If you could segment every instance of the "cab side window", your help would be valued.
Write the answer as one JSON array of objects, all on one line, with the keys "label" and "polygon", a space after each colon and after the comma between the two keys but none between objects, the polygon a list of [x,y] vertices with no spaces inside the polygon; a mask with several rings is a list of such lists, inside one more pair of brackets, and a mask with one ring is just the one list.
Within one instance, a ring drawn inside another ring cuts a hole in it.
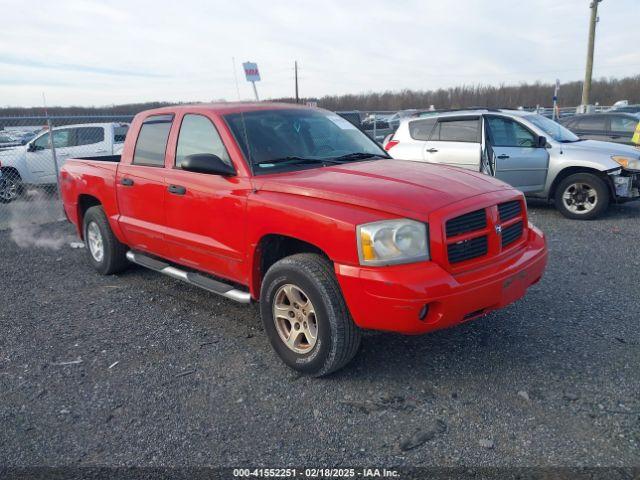
[{"label": "cab side window", "polygon": [[73,129],[75,132],[75,146],[89,145],[103,142],[105,136],[103,127],[80,127]]},{"label": "cab side window", "polygon": [[410,135],[414,140],[425,141],[429,140],[431,133],[436,122],[436,119],[422,119],[409,122],[409,129]]},{"label": "cab side window", "polygon": [[219,135],[217,130],[210,119],[202,115],[196,114],[187,114],[183,118],[179,134],[176,152],[175,167],[180,168],[183,161],[187,156],[197,154],[212,154],[218,156],[221,160],[229,165],[232,165],[229,155]]},{"label": "cab side window", "polygon": [[489,138],[492,145],[496,147],[530,147],[532,148],[536,146],[536,136],[526,128],[519,123],[508,118],[500,117],[488,117],[487,122],[489,129]]},{"label": "cab side window", "polygon": [[168,139],[173,119],[173,115],[155,115],[147,118],[143,123],[139,132],[135,148],[132,165],[140,165],[164,167],[166,148]]},{"label": "cab side window", "polygon": [[639,120],[630,117],[622,116],[611,116],[611,131],[619,133],[633,134],[638,124]]}]

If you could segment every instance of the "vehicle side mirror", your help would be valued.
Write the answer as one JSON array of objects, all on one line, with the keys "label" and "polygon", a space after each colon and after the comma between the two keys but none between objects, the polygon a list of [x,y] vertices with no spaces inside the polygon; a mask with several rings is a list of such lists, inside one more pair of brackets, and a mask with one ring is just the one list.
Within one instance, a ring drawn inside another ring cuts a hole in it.
[{"label": "vehicle side mirror", "polygon": [[537,136],[536,141],[536,148],[546,148],[547,144],[547,140],[545,136]]},{"label": "vehicle side mirror", "polygon": [[27,147],[27,151],[30,152],[34,152],[36,149],[36,147],[34,143],[29,143]]},{"label": "vehicle side mirror", "polygon": [[183,170],[200,173],[213,174],[225,176],[232,176],[236,174],[235,169],[216,155],[212,154],[195,154],[187,156],[183,159],[180,166]]}]

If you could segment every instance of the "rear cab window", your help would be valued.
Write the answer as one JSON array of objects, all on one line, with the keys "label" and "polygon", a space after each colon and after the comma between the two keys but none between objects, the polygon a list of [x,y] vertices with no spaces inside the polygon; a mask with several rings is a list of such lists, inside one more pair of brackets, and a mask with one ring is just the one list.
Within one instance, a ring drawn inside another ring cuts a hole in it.
[{"label": "rear cab window", "polygon": [[174,116],[173,114],[164,114],[162,115],[153,115],[145,119],[140,129],[136,143],[132,163],[134,165],[164,167],[167,143]]}]

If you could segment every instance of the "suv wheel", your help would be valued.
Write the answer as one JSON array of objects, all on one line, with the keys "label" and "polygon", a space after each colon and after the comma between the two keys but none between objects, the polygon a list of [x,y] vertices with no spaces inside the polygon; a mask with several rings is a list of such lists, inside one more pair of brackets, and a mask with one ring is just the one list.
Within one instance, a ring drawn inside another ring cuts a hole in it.
[{"label": "suv wheel", "polygon": [[336,279],[330,262],[320,255],[312,254],[296,254],[276,262],[267,272],[262,284],[260,304],[261,316],[267,335],[273,347],[284,362],[290,367],[303,373],[315,376],[323,376],[342,368],[354,357],[359,347],[361,336],[360,330],[352,321]]},{"label": "suv wheel", "polygon": [[555,204],[557,209],[566,217],[573,219],[591,220],[596,218],[602,214],[608,207],[610,202],[610,195],[608,187],[604,181],[599,177],[593,174],[587,173],[578,173],[569,176],[561,181],[556,190],[555,197]]},{"label": "suv wheel", "polygon": [[83,224],[84,239],[90,263],[101,274],[106,275],[120,272],[130,264],[126,258],[127,247],[116,238],[111,229],[106,216],[101,206],[95,206],[88,209],[84,215]]}]

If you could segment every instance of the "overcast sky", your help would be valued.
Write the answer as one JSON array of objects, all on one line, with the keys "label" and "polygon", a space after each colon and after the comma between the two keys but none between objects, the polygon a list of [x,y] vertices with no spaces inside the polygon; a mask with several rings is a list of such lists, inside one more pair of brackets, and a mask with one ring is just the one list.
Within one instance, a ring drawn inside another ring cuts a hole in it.
[{"label": "overcast sky", "polygon": [[[590,0],[265,0],[261,1],[235,0],[100,0],[0,0],[2,21],[0,27],[0,105],[40,106],[44,91],[49,105],[102,105],[156,100],[181,101],[238,100],[231,57],[235,57],[241,99],[252,98],[251,85],[244,80],[241,63],[250,59],[258,63],[263,79],[257,86],[262,98],[293,96],[293,61],[299,60],[300,94],[305,97],[402,89],[429,89],[466,84],[491,84],[583,79]],[[600,4],[595,57],[594,77],[620,77],[640,74],[640,0],[605,0]]]}]

